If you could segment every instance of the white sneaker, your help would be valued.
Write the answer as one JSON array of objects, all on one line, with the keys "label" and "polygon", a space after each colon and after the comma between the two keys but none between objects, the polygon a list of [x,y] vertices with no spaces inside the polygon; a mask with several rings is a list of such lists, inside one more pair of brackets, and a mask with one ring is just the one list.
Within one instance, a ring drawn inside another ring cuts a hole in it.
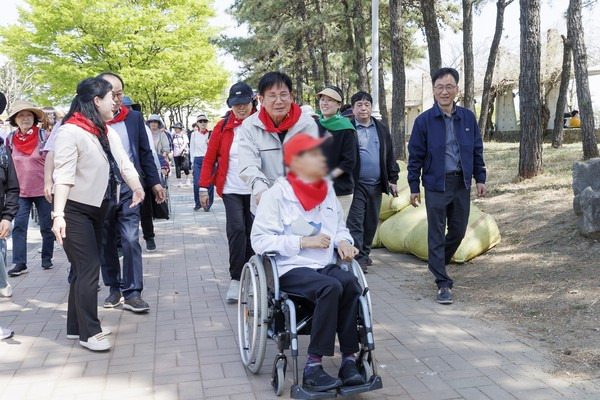
[{"label": "white sneaker", "polygon": [[183,187],[183,183],[180,181],[179,183],[178,181],[177,187],[179,188]]},{"label": "white sneaker", "polygon": [[[102,328],[102,334],[106,336],[106,335],[110,335],[112,332],[109,328],[103,327]],[[68,335],[67,333],[66,337],[70,340],[74,340],[79,339],[79,335]]]},{"label": "white sneaker", "polygon": [[105,337],[104,333],[100,333],[92,337],[89,337],[87,341],[79,341],[80,345],[89,349],[93,351],[103,351],[111,349],[111,344],[109,340]]},{"label": "white sneaker", "polygon": [[12,338],[14,335],[14,331],[13,331],[10,329],[0,327],[0,339],[2,340]]},{"label": "white sneaker", "polygon": [[231,303],[239,301],[238,300],[240,284],[241,283],[237,280],[231,280],[228,291],[227,292],[226,299],[228,303]]},{"label": "white sneaker", "polygon": [[8,238],[6,240],[7,247],[7,251],[12,251],[13,247],[12,237]]},{"label": "white sneaker", "polygon": [[8,283],[7,282],[7,286],[3,288],[0,288],[0,297],[11,297],[12,295],[12,288],[10,284]]},{"label": "white sneaker", "polygon": [[187,186],[191,186],[192,185],[191,180],[190,178],[187,178],[185,185]]}]

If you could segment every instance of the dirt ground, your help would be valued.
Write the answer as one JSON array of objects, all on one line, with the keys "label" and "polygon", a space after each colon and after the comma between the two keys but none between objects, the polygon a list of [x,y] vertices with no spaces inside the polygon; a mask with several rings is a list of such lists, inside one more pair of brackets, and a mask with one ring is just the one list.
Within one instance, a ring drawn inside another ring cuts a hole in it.
[{"label": "dirt ground", "polygon": [[577,220],[572,208],[572,164],[582,157],[581,144],[571,144],[557,150],[545,145],[543,155],[545,173],[533,179],[519,182],[517,178],[519,144],[505,143],[485,143],[485,157],[488,168],[488,197],[475,201],[482,210],[494,216],[500,228],[503,240],[496,248],[464,265],[454,265],[449,268],[455,282],[455,299],[466,305],[477,318],[503,321],[523,335],[537,340],[555,356],[557,374],[582,379],[597,377],[600,364],[600,282],[599,276],[600,246],[597,241],[582,237],[577,230]]}]

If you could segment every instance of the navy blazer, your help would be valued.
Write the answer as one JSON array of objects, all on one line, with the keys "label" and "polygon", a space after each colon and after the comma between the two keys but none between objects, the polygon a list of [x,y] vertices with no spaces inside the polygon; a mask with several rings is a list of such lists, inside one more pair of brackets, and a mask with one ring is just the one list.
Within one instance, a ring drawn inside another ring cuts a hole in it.
[{"label": "navy blazer", "polygon": [[[428,190],[440,192],[445,191],[446,158],[446,128],[443,114],[436,101],[433,107],[425,111],[416,118],[408,145],[409,157],[408,168],[408,182],[412,193],[419,193],[420,179],[422,175],[423,186]],[[473,176],[477,183],[486,183],[486,170],[483,155],[483,142],[475,116],[472,111],[457,105],[454,115],[454,129],[460,150],[460,159],[466,188],[470,189]]]},{"label": "navy blazer", "polygon": [[141,183],[145,187],[151,187],[160,183],[160,180],[146,131],[146,126],[142,115],[139,111],[130,110],[124,122],[126,127],[130,143],[130,147],[132,152],[134,165],[139,174]]}]

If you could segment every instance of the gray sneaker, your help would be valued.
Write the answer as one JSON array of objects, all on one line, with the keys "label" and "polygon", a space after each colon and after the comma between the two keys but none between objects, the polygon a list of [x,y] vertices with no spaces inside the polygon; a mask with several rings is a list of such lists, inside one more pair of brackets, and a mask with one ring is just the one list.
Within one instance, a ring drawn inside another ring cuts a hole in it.
[{"label": "gray sneaker", "polygon": [[130,299],[124,301],[123,308],[124,309],[129,310],[136,313],[140,313],[147,312],[149,309],[149,305],[139,296],[137,296]]},{"label": "gray sneaker", "polygon": [[111,293],[105,300],[104,304],[104,308],[115,308],[123,304],[124,300],[120,292],[111,292]]},{"label": "gray sneaker", "polygon": [[8,339],[13,337],[14,336],[14,332],[12,329],[4,328],[0,327],[0,340]]},{"label": "gray sneaker", "polygon": [[238,301],[239,294],[240,282],[239,280],[231,280],[226,296],[226,299],[228,303],[233,303]]},{"label": "gray sneaker", "polygon": [[437,298],[437,302],[440,304],[446,304],[444,305],[452,304],[453,302],[452,292],[450,288],[444,287],[438,290]]}]

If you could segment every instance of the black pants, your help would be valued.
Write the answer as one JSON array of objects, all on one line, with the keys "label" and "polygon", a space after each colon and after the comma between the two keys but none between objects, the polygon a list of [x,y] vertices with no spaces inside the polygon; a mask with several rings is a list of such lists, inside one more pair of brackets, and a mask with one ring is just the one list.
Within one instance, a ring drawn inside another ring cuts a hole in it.
[{"label": "black pants", "polygon": [[310,343],[308,349],[308,353],[320,356],[333,356],[335,347],[335,335],[337,331],[341,354],[356,353],[359,349],[359,341],[357,328],[358,300],[361,294],[361,288],[355,276],[350,272],[342,270],[339,266],[333,264],[319,270],[304,267],[292,269],[280,277],[280,286],[283,291],[306,298],[315,305],[312,322]]},{"label": "black pants", "polygon": [[176,176],[179,180],[181,177],[181,173],[182,169],[183,171],[186,176],[189,175],[189,168],[187,169],[183,169],[183,165],[185,158],[184,156],[175,156],[174,158],[174,162],[176,169]]},{"label": "black pants", "polygon": [[371,246],[377,227],[382,198],[381,185],[368,185],[357,183],[355,189],[352,203],[348,215],[347,222],[347,226],[354,240],[354,246],[360,251],[356,259],[359,263],[365,263],[367,260],[371,251]]},{"label": "black pants", "polygon": [[100,208],[68,200],[65,206],[66,236],[64,240],[64,249],[71,266],[72,277],[68,299],[67,326],[67,335],[79,335],[81,341],[85,341],[101,332],[101,328],[97,313],[97,289],[100,267],[100,250],[102,243],[102,237],[104,218],[109,201],[104,200]]},{"label": "black pants", "polygon": [[438,288],[447,287],[452,289],[453,281],[447,273],[446,268],[464,238],[468,223],[470,208],[470,191],[466,189],[465,183],[462,175],[455,175],[447,174],[445,180],[445,192],[425,191],[425,201],[428,223],[428,265],[435,278]]},{"label": "black pants", "polygon": [[228,241],[229,251],[230,275],[232,280],[240,280],[240,276],[244,265],[254,254],[251,244],[250,235],[254,218],[251,212],[251,208],[250,203],[251,199],[251,195],[223,194],[223,201],[226,213],[226,230]]},{"label": "black pants", "polygon": [[140,209],[140,218],[143,236],[144,240],[151,239],[155,237],[153,221],[153,204],[155,200],[154,194],[151,188],[145,188],[145,197]]}]

